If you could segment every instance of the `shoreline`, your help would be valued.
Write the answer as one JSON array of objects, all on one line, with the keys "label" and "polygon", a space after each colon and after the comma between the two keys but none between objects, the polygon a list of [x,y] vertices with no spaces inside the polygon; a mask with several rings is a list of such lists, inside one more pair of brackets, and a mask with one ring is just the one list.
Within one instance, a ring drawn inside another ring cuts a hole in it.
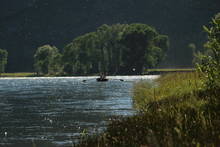
[{"label": "shoreline", "polygon": [[[219,91],[214,92],[203,88],[203,82],[200,76],[197,72],[181,72],[179,73],[172,73],[160,76],[157,80],[158,85],[155,87],[148,83],[144,82],[136,83],[133,90],[133,98],[134,106],[139,113],[130,117],[123,117],[112,120],[107,127],[106,131],[100,134],[82,137],[82,141],[75,146],[78,147],[103,146],[153,146],[151,145],[160,146],[182,146],[201,145],[201,144],[205,145],[210,144],[214,146],[219,145],[219,130],[220,126],[217,121],[220,119],[213,114],[219,113],[218,108],[219,105],[212,104],[209,98],[216,99],[219,94]],[[203,135],[197,135],[199,131]],[[210,140],[205,138],[212,138]]]},{"label": "shoreline", "polygon": [[[2,73],[0,77],[1,78],[18,78],[35,77],[45,78],[54,77],[62,77],[60,78],[65,77],[96,77],[100,76],[98,74],[84,75],[76,75],[72,76],[66,75],[59,75],[61,76],[55,75],[42,75],[38,76],[36,73],[30,72],[18,72],[16,73]],[[165,69],[149,69],[144,71],[143,74],[139,75],[110,75],[107,77],[116,76],[140,76],[155,75],[159,75],[171,73],[178,73],[195,72],[195,69],[193,68],[188,68],[182,69],[178,68],[174,69],[169,69],[163,68]]]},{"label": "shoreline", "polygon": [[186,68],[180,69],[182,68],[175,68],[177,69],[173,68],[175,69],[161,68],[163,69],[149,69],[143,72],[144,74],[151,75],[158,75],[172,73],[183,73],[194,72],[197,70],[194,68]]}]

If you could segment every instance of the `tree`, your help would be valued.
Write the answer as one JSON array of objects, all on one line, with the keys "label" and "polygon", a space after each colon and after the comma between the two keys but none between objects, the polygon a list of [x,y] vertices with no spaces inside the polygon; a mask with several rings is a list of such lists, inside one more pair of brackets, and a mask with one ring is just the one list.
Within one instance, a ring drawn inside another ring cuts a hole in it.
[{"label": "tree", "polygon": [[118,41],[125,25],[117,24],[112,26],[104,25],[100,26],[97,30],[96,32],[87,33],[87,34],[80,36],[76,38],[69,44],[64,48],[63,55],[63,60],[65,67],[69,67],[68,68],[64,68],[64,72],[70,74],[85,74],[94,73],[107,72],[111,74],[115,73],[118,71],[120,64],[120,53],[121,46],[119,45],[119,41]]},{"label": "tree", "polygon": [[60,54],[58,49],[54,46],[46,45],[39,47],[36,52],[34,56],[35,61],[34,65],[35,69],[38,74],[55,74],[61,71],[61,54]]},{"label": "tree", "polygon": [[195,44],[194,43],[190,43],[188,44],[188,48],[192,53],[192,64],[195,65],[197,63],[198,59],[197,58],[197,54],[199,54],[199,51],[196,51],[197,48]]},{"label": "tree", "polygon": [[148,47],[146,54],[145,52],[145,56],[144,61],[145,59],[144,67],[147,68],[151,68],[155,67],[160,63],[166,58],[166,52],[168,51],[169,47],[169,40],[168,36],[164,35],[157,34],[153,39]]},{"label": "tree", "polygon": [[159,35],[155,29],[145,24],[131,24],[126,30],[123,35],[121,42],[125,47],[123,51],[123,69],[122,69],[124,73],[129,74],[141,74],[144,68],[154,67],[163,60],[165,56],[165,52],[169,49],[169,44],[168,37],[164,35]]},{"label": "tree", "polygon": [[198,65],[198,69],[204,74],[205,74],[206,79],[205,84],[208,89],[219,89],[220,87],[220,13],[216,15],[216,16],[213,20],[212,18],[211,27],[207,28],[209,27],[204,26],[204,30],[208,33],[208,40],[206,44],[204,45],[207,50],[209,50],[209,54],[200,54],[200,58],[201,60],[199,64]]},{"label": "tree", "polygon": [[5,71],[5,67],[7,63],[8,52],[6,50],[0,49],[0,77],[2,72],[3,74]]},{"label": "tree", "polygon": [[[96,32],[92,32],[78,37],[74,39],[71,43],[66,46],[63,51],[63,57],[62,61],[64,65],[64,72],[68,74],[86,74],[97,73],[120,74],[138,74],[142,73],[143,68],[148,67],[154,67],[165,58],[165,53],[169,47],[169,42],[168,37],[164,35],[160,35],[155,29],[147,25],[143,24],[117,24],[110,26],[105,24],[99,27]],[[136,69],[135,72],[131,69]]]},{"label": "tree", "polygon": [[124,32],[129,25],[125,24],[116,24],[111,26],[105,25],[100,26],[97,31],[98,41],[98,46],[101,54],[101,69],[100,67],[101,72],[106,72],[110,74],[118,74],[121,66],[122,50],[124,47],[121,43],[120,41],[122,37]]},{"label": "tree", "polygon": [[62,61],[64,65],[64,72],[68,74],[87,74],[91,72],[98,72],[98,66],[100,59],[100,52],[97,45],[98,39],[97,34],[93,32],[83,35],[76,38],[69,44],[64,48],[63,52],[63,56]]}]

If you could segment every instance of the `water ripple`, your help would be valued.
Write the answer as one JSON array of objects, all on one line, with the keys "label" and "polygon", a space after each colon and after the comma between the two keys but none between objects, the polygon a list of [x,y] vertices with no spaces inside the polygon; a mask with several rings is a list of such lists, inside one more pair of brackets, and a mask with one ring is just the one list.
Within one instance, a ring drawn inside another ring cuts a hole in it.
[{"label": "water ripple", "polygon": [[[132,107],[131,90],[133,83],[139,80],[152,80],[158,77],[156,76],[109,76],[110,81],[106,83],[100,83],[95,80],[98,77],[70,77],[48,78],[0,78],[0,140],[1,144],[16,144],[16,142],[23,143],[31,142],[34,140],[40,140],[44,142],[51,142],[60,145],[68,144],[78,139],[80,133],[85,129],[90,133],[95,133],[104,129],[107,120],[112,116],[122,115],[126,116],[135,113]],[[123,82],[119,80],[123,78]],[[82,81],[86,79],[86,83]]]}]

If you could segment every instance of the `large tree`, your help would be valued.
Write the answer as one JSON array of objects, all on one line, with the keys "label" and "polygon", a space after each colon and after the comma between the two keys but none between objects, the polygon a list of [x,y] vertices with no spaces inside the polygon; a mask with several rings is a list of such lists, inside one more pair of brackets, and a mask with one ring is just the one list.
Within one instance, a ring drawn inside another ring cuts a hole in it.
[{"label": "large tree", "polygon": [[123,51],[123,72],[128,74],[132,74],[133,73],[138,74],[142,73],[143,68],[155,67],[164,57],[165,56],[165,52],[167,51],[169,46],[168,42],[169,42],[167,36],[158,34],[157,31],[153,28],[145,24],[131,24],[126,29],[122,37],[121,42],[125,47]]},{"label": "large tree", "polygon": [[165,57],[165,53],[168,49],[169,45],[168,37],[164,35],[160,35],[155,29],[147,25],[143,24],[118,24],[110,26],[108,25],[103,25],[98,28],[96,32],[89,33],[76,38],[69,44],[65,47],[63,53],[63,57],[64,71],[69,74],[88,74],[101,72],[105,72],[109,74],[140,74],[144,68],[154,67]]},{"label": "large tree", "polygon": [[5,67],[7,63],[8,53],[6,50],[0,49],[0,77],[2,72],[3,74],[5,71]]},{"label": "large tree", "polygon": [[61,54],[60,54],[58,49],[54,46],[46,45],[39,47],[36,52],[34,56],[35,62],[34,66],[37,73],[40,74],[55,74],[61,71]]}]

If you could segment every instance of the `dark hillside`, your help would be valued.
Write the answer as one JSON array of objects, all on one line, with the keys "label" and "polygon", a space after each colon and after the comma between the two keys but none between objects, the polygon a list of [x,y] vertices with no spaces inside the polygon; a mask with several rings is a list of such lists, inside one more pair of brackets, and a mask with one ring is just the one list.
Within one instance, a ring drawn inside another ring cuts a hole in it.
[{"label": "dark hillside", "polygon": [[190,66],[191,62],[191,52],[187,47],[188,44],[193,42],[200,47],[205,37],[201,30],[202,25],[207,24],[211,17],[220,10],[220,0],[182,0],[178,1],[172,0],[119,0],[37,0],[21,0],[17,1],[13,0],[0,0],[0,48],[4,48],[8,50],[9,54],[9,62],[7,70],[8,72],[23,71],[32,71],[33,59],[33,55],[37,47],[46,44],[51,44],[57,46],[58,48],[62,48],[68,43],[72,41],[74,37],[78,36],[86,32],[94,31],[99,26],[105,23],[107,24],[122,23],[130,23],[137,22],[149,24],[157,28],[161,33],[166,34],[170,37],[171,47],[166,65],[173,66]]}]

